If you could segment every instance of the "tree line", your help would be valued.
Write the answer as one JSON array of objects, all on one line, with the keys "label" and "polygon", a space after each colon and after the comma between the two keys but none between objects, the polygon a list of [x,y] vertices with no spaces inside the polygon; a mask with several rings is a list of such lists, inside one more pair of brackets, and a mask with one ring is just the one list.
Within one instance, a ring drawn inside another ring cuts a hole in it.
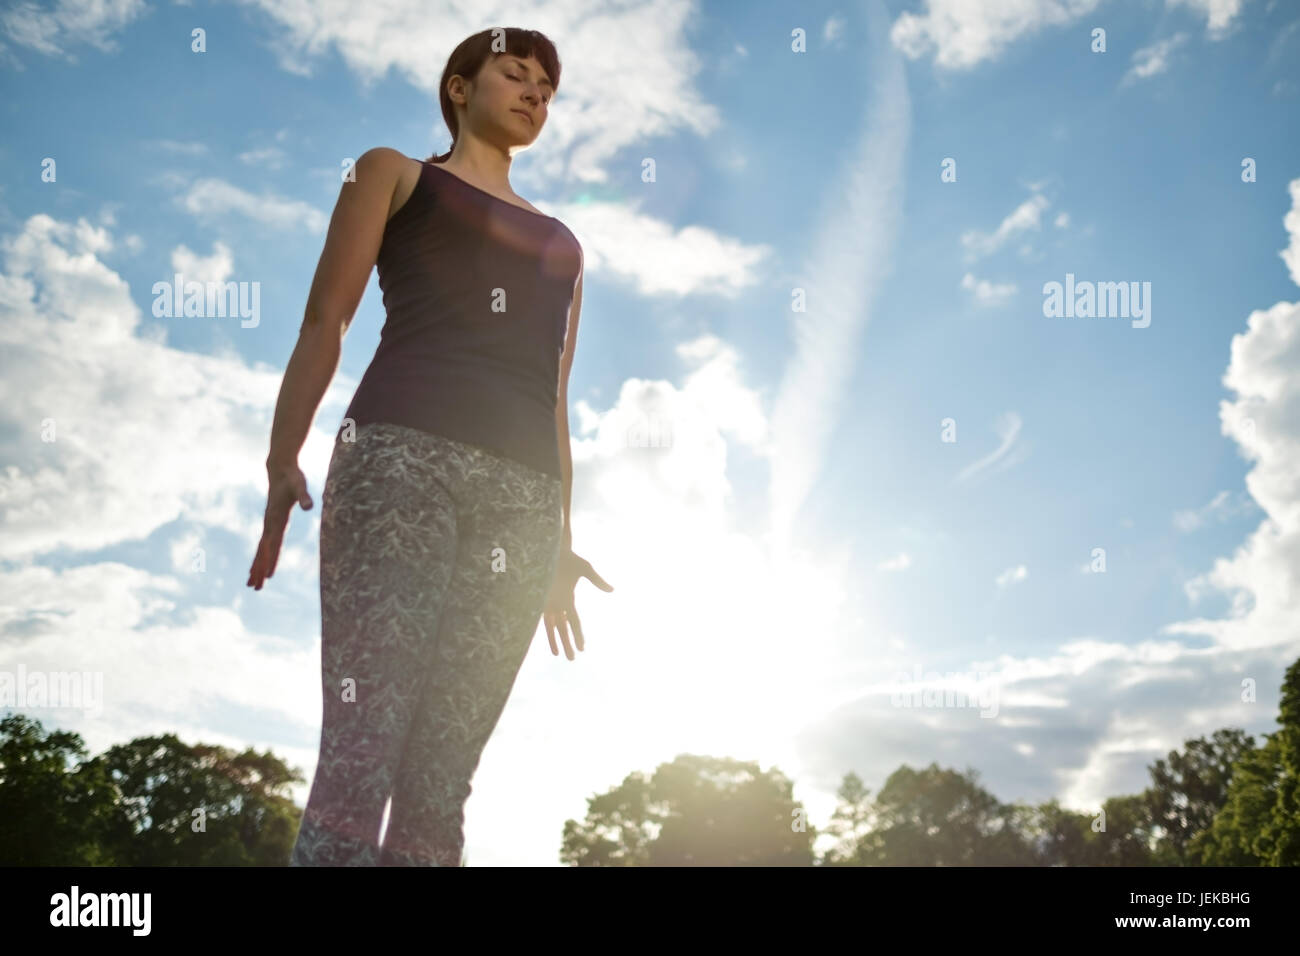
[{"label": "tree line", "polygon": [[[1300,866],[1300,659],[1287,668],[1276,729],[1259,744],[1239,728],[1226,728],[1190,741],[1149,766],[1150,783],[1139,793],[1110,797],[1090,814],[1064,808],[1054,799],[1039,804],[1003,803],[980,784],[976,770],[901,765],[873,796],[854,772],[842,777],[835,811],[823,831],[810,824],[788,778],[780,770],[730,758],[684,754],[649,773],[633,772],[614,788],[589,798],[586,817],[563,823],[558,860],[574,866],[965,866]],[[20,713],[0,719],[0,866],[286,866],[302,813],[287,794],[304,776],[272,753],[185,743],[172,734],[141,737],[91,757],[78,733],[48,729]]]}]

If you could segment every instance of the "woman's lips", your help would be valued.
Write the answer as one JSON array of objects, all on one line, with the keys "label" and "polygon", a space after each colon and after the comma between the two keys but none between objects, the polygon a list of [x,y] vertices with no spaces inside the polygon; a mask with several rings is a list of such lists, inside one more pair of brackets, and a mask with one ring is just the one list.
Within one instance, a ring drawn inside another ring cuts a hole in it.
[{"label": "woman's lips", "polygon": [[519,113],[529,119],[530,123],[534,122],[530,114],[518,109],[512,109],[513,112]]}]

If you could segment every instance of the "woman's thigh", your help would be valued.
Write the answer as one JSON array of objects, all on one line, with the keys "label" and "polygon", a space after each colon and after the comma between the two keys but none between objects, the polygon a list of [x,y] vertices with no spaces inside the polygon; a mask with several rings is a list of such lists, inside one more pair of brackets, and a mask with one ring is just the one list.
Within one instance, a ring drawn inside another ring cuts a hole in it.
[{"label": "woman's thigh", "polygon": [[457,553],[438,630],[438,637],[397,779],[384,850],[386,862],[408,865],[458,865],[463,836],[463,810],[481,754],[503,711],[536,630],[555,569],[562,534],[561,487],[559,480],[519,465],[475,452],[460,473],[467,478],[460,501]]},{"label": "woman's thigh", "polygon": [[457,552],[457,520],[455,504],[437,460],[406,436],[390,429],[362,427],[353,443],[337,442],[323,494],[320,538],[323,708],[320,754],[296,855],[320,865],[374,863],[383,808],[390,795],[435,643]]}]

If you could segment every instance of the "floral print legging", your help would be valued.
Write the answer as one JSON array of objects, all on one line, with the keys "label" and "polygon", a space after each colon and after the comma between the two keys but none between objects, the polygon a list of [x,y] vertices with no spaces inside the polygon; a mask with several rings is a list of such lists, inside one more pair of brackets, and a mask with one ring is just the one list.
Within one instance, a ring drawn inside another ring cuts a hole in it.
[{"label": "floral print legging", "polygon": [[[462,864],[464,809],[480,756],[499,719],[538,625],[562,542],[562,484],[558,478],[480,448],[406,426],[372,422],[356,428],[354,441],[336,439],[322,497],[320,557],[323,715],[318,763],[289,866],[458,866]],[[390,797],[389,819],[381,848],[378,833]]]}]

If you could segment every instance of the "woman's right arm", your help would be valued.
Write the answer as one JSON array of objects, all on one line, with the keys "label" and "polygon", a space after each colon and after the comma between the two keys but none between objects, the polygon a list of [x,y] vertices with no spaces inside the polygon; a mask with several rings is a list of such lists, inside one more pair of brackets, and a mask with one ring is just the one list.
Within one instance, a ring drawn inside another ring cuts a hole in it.
[{"label": "woman's right arm", "polygon": [[344,337],[366,287],[380,247],[397,179],[407,159],[397,151],[382,146],[361,154],[355,165],[356,182],[343,182],[308,297],[304,319],[279,392],[266,467],[294,464],[307,436],[319,404],[338,367]]},{"label": "woman's right arm", "polygon": [[308,296],[304,319],[284,376],[276,404],[267,459],[268,497],[263,530],[247,583],[259,591],[265,580],[273,575],[292,507],[296,503],[309,510],[312,502],[297,460],[319,405],[340,363],[343,338],[365,290],[380,247],[396,185],[407,158],[395,150],[380,146],[363,153],[354,165],[355,181],[344,181],[330,223],[325,244]]}]

